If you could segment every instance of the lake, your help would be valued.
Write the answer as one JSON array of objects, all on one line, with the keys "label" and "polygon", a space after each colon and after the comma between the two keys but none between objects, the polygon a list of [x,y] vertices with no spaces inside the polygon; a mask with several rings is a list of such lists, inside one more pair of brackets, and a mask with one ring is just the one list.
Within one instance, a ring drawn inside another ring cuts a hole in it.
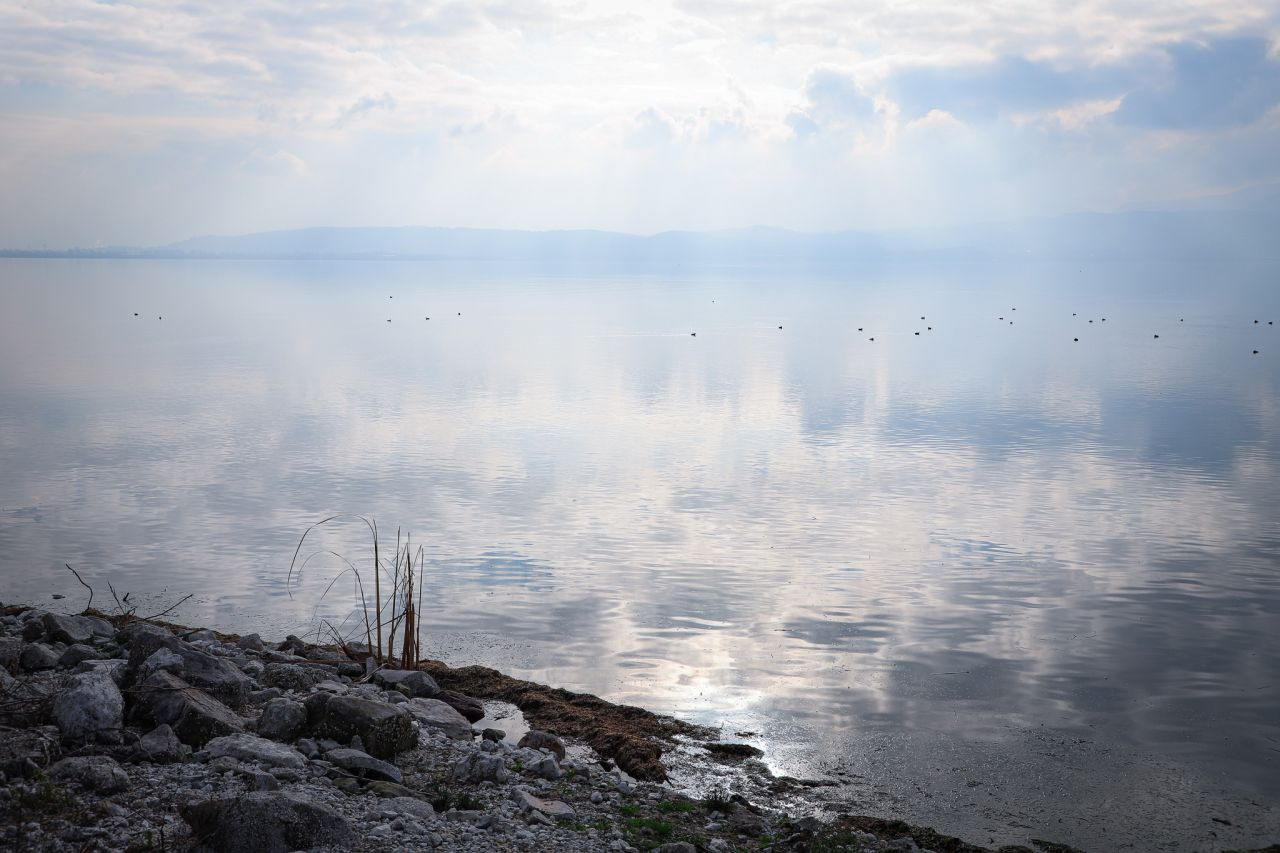
[{"label": "lake", "polygon": [[337,555],[369,565],[368,533],[357,520],[321,528],[303,551],[316,556],[290,584],[289,564],[305,527],[336,512],[375,517],[386,542],[399,527],[425,548],[426,653],[741,731],[752,730],[775,772],[840,778],[856,812],[901,816],[980,843],[1050,838],[1093,849],[1203,849],[1280,840],[1280,328],[1277,269],[1253,264],[1094,262],[876,265],[853,270],[565,273],[419,262],[0,260],[0,599],[82,609],[88,596],[63,565],[72,564],[95,590],[95,607],[113,608],[107,582],[145,616],[193,594],[170,618],[235,631],[314,633],[324,619],[355,632],[353,589]]}]

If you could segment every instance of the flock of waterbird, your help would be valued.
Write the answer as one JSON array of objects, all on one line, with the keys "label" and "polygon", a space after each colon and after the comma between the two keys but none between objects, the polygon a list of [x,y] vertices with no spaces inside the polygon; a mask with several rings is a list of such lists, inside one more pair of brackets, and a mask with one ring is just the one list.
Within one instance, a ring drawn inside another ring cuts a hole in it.
[{"label": "flock of waterbird", "polygon": [[[1013,325],[1013,320],[1006,320],[1005,315],[997,316],[997,320]],[[1256,355],[1260,354],[1260,350],[1254,348],[1251,354]],[[1260,325],[1261,321],[1257,319],[1253,319],[1253,325]],[[1105,317],[1100,317],[1100,322],[1105,323],[1108,319]],[[865,327],[858,327],[856,331],[865,332]],[[917,330],[912,333],[916,336],[920,336],[921,332]],[[1154,332],[1153,339],[1159,339],[1160,335]],[[932,325],[926,326],[926,331],[932,331]],[[867,340],[874,342],[876,337],[870,336]],[[689,333],[693,337],[697,337],[697,331]],[[922,315],[919,320],[926,321],[926,315]],[[1078,317],[1078,312],[1072,312],[1072,317]],[[1088,319],[1088,324],[1094,324],[1094,319]],[[1073,342],[1079,342],[1079,337],[1073,337]],[[1267,325],[1274,325],[1274,321],[1268,320]],[[1016,307],[1011,307],[1009,311],[1013,312],[1017,310]],[[1185,322],[1185,318],[1179,318],[1179,323]],[[134,312],[133,316],[138,317],[140,312]],[[429,321],[432,317],[426,316],[424,320]],[[783,326],[778,324],[777,329],[782,330]],[[391,323],[393,319],[387,318],[386,322]],[[392,299],[395,297],[389,294],[388,299]],[[462,316],[462,312],[457,312],[457,316]],[[163,316],[158,316],[158,320],[163,320]]]}]

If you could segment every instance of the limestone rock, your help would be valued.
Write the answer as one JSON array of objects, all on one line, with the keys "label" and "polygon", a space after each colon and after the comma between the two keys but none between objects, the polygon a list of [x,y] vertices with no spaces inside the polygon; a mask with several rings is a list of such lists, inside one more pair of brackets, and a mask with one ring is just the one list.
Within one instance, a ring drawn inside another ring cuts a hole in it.
[{"label": "limestone rock", "polygon": [[340,748],[324,753],[324,759],[342,768],[365,778],[383,780],[403,784],[403,774],[393,765],[375,758],[362,751],[349,748]]},{"label": "limestone rock", "polygon": [[64,738],[91,741],[118,742],[123,725],[124,699],[115,682],[105,673],[93,672],[73,675],[68,679],[67,688],[59,694],[54,703],[53,716]]},{"label": "limestone rock", "polygon": [[267,663],[260,679],[264,685],[299,692],[305,692],[330,677],[331,672],[325,668],[287,663]]},{"label": "limestone rock", "polygon": [[0,637],[0,668],[14,674],[18,672],[19,661],[23,648],[23,643],[21,639],[14,637]]},{"label": "limestone rock", "polygon": [[42,643],[31,643],[22,648],[19,658],[19,663],[22,670],[30,672],[53,668],[58,665],[59,657],[57,652],[49,646]]},{"label": "limestone rock", "polygon": [[257,732],[262,737],[277,741],[286,742],[293,741],[303,730],[307,721],[307,713],[304,704],[285,698],[273,698],[266,702],[258,721]]},{"label": "limestone rock", "polygon": [[54,780],[75,782],[87,789],[102,794],[110,794],[122,791],[128,787],[129,777],[113,758],[102,755],[63,758],[50,768],[49,774]]},{"label": "limestone rock", "polygon": [[501,783],[506,782],[509,776],[501,757],[479,753],[472,753],[455,763],[453,772],[454,778],[460,781],[475,783],[486,781]]},{"label": "limestone rock", "polygon": [[306,765],[306,759],[296,750],[291,747],[250,734],[241,732],[212,739],[205,745],[204,750],[211,758],[226,756],[245,762],[254,761],[269,767],[284,767],[302,770]]},{"label": "limestone rock", "polygon": [[96,637],[110,637],[115,633],[113,627],[105,620],[95,617],[45,613],[42,619],[45,635],[49,641],[69,644],[90,644]]},{"label": "limestone rock", "polygon": [[192,645],[167,634],[162,635],[146,632],[134,637],[130,645],[129,670],[137,679],[146,680],[150,675],[142,673],[142,664],[158,650],[162,648],[174,653],[182,658],[181,678],[189,685],[201,689],[219,701],[233,708],[239,708],[245,704],[251,685],[251,680],[227,659],[217,657],[197,649]]},{"label": "limestone rock", "polygon": [[59,756],[61,751],[58,730],[50,725],[41,727],[23,728],[7,732],[0,739],[0,772],[9,779],[20,778],[29,778]]},{"label": "limestone rock", "polygon": [[441,690],[434,698],[442,701],[451,706],[471,723],[477,722],[486,715],[482,704],[479,700],[453,690]]},{"label": "limestone rock", "polygon": [[472,740],[473,731],[469,722],[451,706],[437,699],[423,698],[414,698],[403,705],[421,725],[442,730],[450,739],[463,740]]},{"label": "limestone rock", "polygon": [[343,849],[356,845],[356,838],[345,819],[328,808],[278,792],[255,792],[232,798],[209,800],[179,807],[180,814],[192,828],[197,850],[209,850],[221,853],[287,853],[294,850],[325,846]]},{"label": "limestone rock", "polygon": [[413,727],[411,714],[401,707],[348,695],[336,696],[325,693],[317,693],[307,698],[308,721],[317,736],[331,738],[341,743],[350,744],[353,737],[359,736],[366,752],[375,757],[392,761],[397,753],[413,748],[417,743],[417,730]]},{"label": "limestone rock", "polygon": [[517,747],[547,750],[555,754],[558,760],[563,761],[566,755],[565,745],[560,738],[552,734],[537,730],[530,730],[519,740]]},{"label": "limestone rock", "polygon": [[137,710],[143,716],[156,724],[169,724],[181,742],[197,747],[216,737],[243,731],[244,725],[240,717],[212,696],[167,672],[162,671],[153,674],[140,686]]},{"label": "limestone rock", "polygon": [[390,800],[384,807],[400,813],[418,818],[422,820],[430,820],[436,815],[432,805],[414,797],[397,797]]},{"label": "limestone rock", "polygon": [[562,774],[562,772],[555,757],[551,755],[543,755],[540,759],[526,767],[525,771],[531,775],[551,781],[559,779]]},{"label": "limestone rock", "polygon": [[561,801],[541,799],[524,790],[518,788],[513,790],[511,797],[516,803],[522,812],[537,811],[556,820],[571,821],[575,819],[576,815],[572,807]]},{"label": "limestone rock", "polygon": [[376,671],[373,675],[373,681],[387,689],[397,688],[412,698],[422,697],[429,698],[436,696],[441,690],[433,678],[428,673],[412,670],[381,669]]},{"label": "limestone rock", "polygon": [[241,636],[237,642],[237,646],[242,649],[248,651],[261,652],[265,650],[265,645],[257,633]]},{"label": "limestone rock", "polygon": [[60,668],[72,668],[85,661],[99,658],[99,652],[91,646],[84,644],[75,644],[68,647],[59,657],[58,664]]},{"label": "limestone rock", "polygon": [[161,764],[182,762],[191,753],[191,748],[180,741],[171,726],[167,724],[161,724],[140,738],[134,754],[134,760]]}]

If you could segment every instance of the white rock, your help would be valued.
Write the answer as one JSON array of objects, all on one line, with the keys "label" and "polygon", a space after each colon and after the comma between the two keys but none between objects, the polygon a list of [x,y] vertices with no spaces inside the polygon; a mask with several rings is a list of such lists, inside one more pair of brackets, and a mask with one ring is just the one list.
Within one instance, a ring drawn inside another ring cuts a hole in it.
[{"label": "white rock", "polygon": [[55,700],[53,711],[54,720],[65,738],[80,740],[102,740],[114,742],[118,741],[123,724],[124,700],[116,684],[105,672],[91,672],[73,675],[68,681],[68,687]]},{"label": "white rock", "polygon": [[301,769],[306,766],[306,759],[294,748],[247,733],[238,733],[212,739],[204,747],[205,752],[212,758],[227,756],[243,761],[256,761],[267,766],[271,766]]}]

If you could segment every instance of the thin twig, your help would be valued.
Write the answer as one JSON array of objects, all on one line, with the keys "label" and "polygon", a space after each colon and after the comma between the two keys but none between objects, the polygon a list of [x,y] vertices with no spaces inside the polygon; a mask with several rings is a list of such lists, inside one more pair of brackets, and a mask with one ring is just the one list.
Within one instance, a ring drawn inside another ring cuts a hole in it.
[{"label": "thin twig", "polygon": [[193,597],[193,592],[185,596],[181,599],[165,610],[151,616],[143,617],[143,621],[149,621],[165,615],[173,611],[187,600]]},{"label": "thin twig", "polygon": [[94,594],[93,590],[69,564],[64,564],[68,570],[72,572],[72,573],[80,583],[83,586],[89,591],[89,600],[83,612],[86,612],[91,609]]}]

